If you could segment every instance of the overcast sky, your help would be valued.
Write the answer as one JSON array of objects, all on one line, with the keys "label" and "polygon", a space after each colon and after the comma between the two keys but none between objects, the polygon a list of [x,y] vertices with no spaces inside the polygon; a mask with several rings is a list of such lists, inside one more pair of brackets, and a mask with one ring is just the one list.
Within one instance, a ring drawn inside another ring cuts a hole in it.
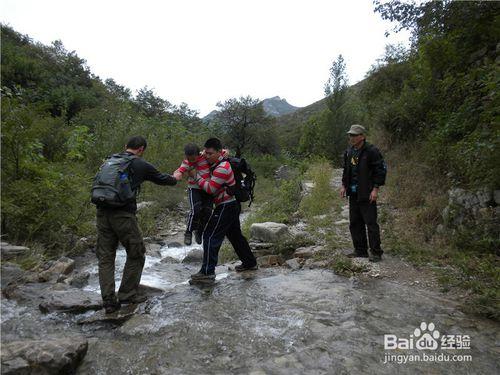
[{"label": "overcast sky", "polygon": [[111,78],[134,91],[146,85],[154,89],[157,94],[175,104],[186,102],[203,116],[215,108],[216,103],[231,97],[249,95],[262,99],[278,95],[296,106],[305,106],[323,98],[323,85],[327,79],[332,61],[341,53],[346,60],[350,85],[361,80],[375,60],[382,55],[386,43],[407,42],[408,34],[396,34],[386,38],[383,33],[392,26],[373,13],[372,0],[246,0],[145,0],[139,1],[85,0],[1,0],[0,21],[46,45],[59,38],[68,50],[75,50],[80,57],[86,60],[93,73],[102,79]]}]

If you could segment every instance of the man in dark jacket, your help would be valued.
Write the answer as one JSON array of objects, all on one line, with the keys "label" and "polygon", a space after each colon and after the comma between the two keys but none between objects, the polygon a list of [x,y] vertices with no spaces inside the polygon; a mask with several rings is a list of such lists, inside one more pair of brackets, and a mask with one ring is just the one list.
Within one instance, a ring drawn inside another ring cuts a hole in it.
[{"label": "man in dark jacket", "polygon": [[[344,164],[341,189],[340,193],[342,197],[349,196],[349,208],[350,230],[355,251],[348,257],[368,257],[368,242],[370,248],[370,261],[379,262],[383,253],[381,248],[380,231],[377,221],[377,201],[379,189],[385,182],[386,166],[380,151],[374,146],[366,142],[366,129],[360,125],[352,125],[348,132],[350,145],[344,154]],[[366,236],[368,230],[368,241]]]},{"label": "man in dark jacket", "polygon": [[[131,187],[135,197],[125,205],[117,208],[106,207],[102,204],[97,204],[97,230],[98,234],[96,254],[98,259],[99,277],[100,287],[106,313],[111,313],[118,310],[121,304],[138,303],[146,300],[145,296],[138,296],[137,291],[140,281],[145,260],[145,248],[136,217],[137,206],[135,195],[143,181],[150,181],[159,185],[175,185],[177,181],[173,176],[161,173],[152,165],[141,158],[147,146],[147,141],[143,137],[137,136],[131,138],[127,143],[125,152],[117,156],[133,157],[129,167]],[[127,258],[120,287],[116,297],[115,292],[115,260],[118,241],[124,246],[127,253]]]}]

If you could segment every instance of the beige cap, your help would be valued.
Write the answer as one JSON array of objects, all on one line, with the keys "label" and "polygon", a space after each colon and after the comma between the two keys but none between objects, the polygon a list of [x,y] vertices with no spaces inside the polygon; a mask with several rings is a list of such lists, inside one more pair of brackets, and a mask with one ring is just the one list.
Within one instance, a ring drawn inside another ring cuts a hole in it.
[{"label": "beige cap", "polygon": [[348,130],[347,134],[358,135],[362,134],[366,134],[366,130],[363,126],[356,124],[351,126],[349,132]]}]

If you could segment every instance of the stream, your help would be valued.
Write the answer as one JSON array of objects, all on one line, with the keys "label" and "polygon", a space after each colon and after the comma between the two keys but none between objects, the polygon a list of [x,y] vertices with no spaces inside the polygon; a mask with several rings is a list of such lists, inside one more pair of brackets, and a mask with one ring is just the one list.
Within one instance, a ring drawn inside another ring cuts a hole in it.
[{"label": "stream", "polygon": [[[218,267],[216,284],[203,288],[188,285],[189,274],[198,271],[198,265],[160,261],[168,256],[179,261],[195,246],[175,248],[160,248],[161,257],[148,257],[143,274],[142,284],[164,289],[164,293],[149,300],[128,320],[121,325],[105,322],[81,325],[76,322],[97,313],[92,311],[81,314],[56,313],[42,314],[36,306],[24,305],[11,300],[2,299],[2,342],[23,338],[41,338],[55,336],[85,336],[89,342],[88,352],[78,369],[77,374],[193,374],[197,373],[278,374],[420,373],[425,374],[457,373],[498,374],[500,337],[497,323],[465,315],[459,311],[455,302],[446,299],[438,292],[423,291],[381,279],[365,281],[339,276],[328,270],[312,269],[293,270],[277,267],[239,274],[224,265]],[[448,350],[445,354],[466,354],[472,356],[472,361],[448,362],[385,363],[385,353],[422,355],[436,353],[429,350],[384,350],[384,333],[409,338],[423,322],[433,323],[441,335],[469,335],[471,349]],[[83,268],[92,274],[85,290],[98,292],[97,267],[91,263]],[[125,251],[119,250],[117,254],[117,282],[125,260]]]}]

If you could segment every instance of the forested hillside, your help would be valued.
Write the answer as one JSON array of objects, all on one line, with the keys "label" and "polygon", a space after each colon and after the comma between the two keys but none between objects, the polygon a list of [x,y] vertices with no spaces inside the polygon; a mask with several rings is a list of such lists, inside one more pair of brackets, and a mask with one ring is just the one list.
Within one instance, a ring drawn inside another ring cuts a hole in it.
[{"label": "forested hillside", "polygon": [[[200,143],[210,135],[220,136],[232,151],[250,158],[259,175],[260,219],[289,220],[297,208],[300,191],[294,181],[275,187],[270,179],[277,167],[285,163],[303,173],[318,158],[338,168],[347,143],[345,132],[352,123],[361,123],[369,129],[368,139],[381,148],[389,167],[387,186],[383,188],[382,225],[385,229],[385,246],[389,251],[403,255],[418,264],[431,264],[441,268],[453,267],[442,274],[443,285],[460,285],[471,291],[481,312],[497,316],[499,297],[498,251],[499,247],[500,133],[498,86],[500,79],[500,2],[429,2],[416,4],[401,1],[375,2],[375,11],[384,19],[394,22],[395,30],[408,29],[412,34],[411,47],[387,46],[385,55],[376,62],[363,81],[350,87],[346,73],[346,63],[341,54],[325,74],[325,98],[285,116],[274,118],[266,114],[259,99],[247,97],[229,99],[218,104],[218,111],[207,126],[186,103],[176,107],[146,87],[134,93],[110,79],[104,81],[92,74],[83,59],[74,52],[67,51],[60,40],[47,47],[2,25],[2,233],[12,242],[42,244],[44,257],[72,251],[78,238],[93,233],[94,208],[89,201],[89,191],[93,175],[104,158],[111,153],[120,151],[129,136],[140,134],[149,140],[146,158],[165,171],[172,172],[181,160],[183,145],[191,140]],[[141,194],[143,201],[155,197],[165,209],[181,201],[182,187],[171,189],[147,186]],[[157,210],[141,221],[145,231],[154,221]],[[318,198],[331,199],[330,192]]]}]

